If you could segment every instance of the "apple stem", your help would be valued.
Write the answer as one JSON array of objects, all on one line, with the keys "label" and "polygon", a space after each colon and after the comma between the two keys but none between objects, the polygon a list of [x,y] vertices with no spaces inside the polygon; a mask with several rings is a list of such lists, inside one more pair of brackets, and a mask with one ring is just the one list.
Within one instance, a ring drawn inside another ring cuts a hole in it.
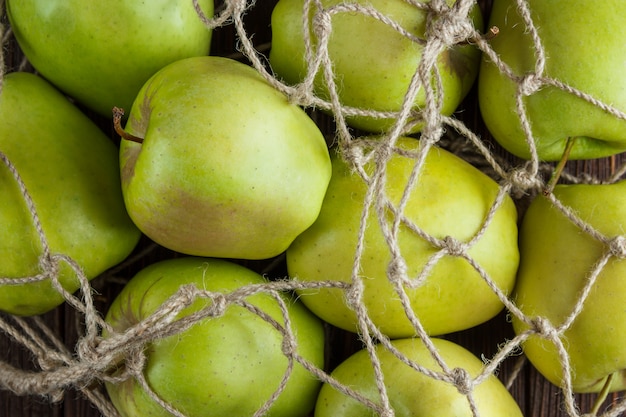
[{"label": "apple stem", "polygon": [[143,139],[128,133],[122,128],[121,124],[121,120],[124,114],[124,110],[122,108],[114,107],[112,111],[113,113],[113,120],[114,128],[116,132],[121,138],[141,144],[143,143]]},{"label": "apple stem", "polygon": [[[480,37],[486,41],[489,41],[495,38],[499,33],[499,29],[497,26],[493,26],[489,28],[489,30],[485,33]],[[476,39],[475,37],[459,42],[459,45],[468,45],[473,44]]]},{"label": "apple stem", "polygon": [[488,32],[484,35],[484,39],[488,41],[494,39],[499,33],[499,29],[497,26],[493,26],[489,28]]},{"label": "apple stem", "polygon": [[575,137],[568,137],[564,151],[561,158],[558,163],[546,187],[543,191],[543,194],[547,196],[553,192],[554,188],[558,181],[567,162],[569,158],[570,153],[575,141]]},{"label": "apple stem", "polygon": [[615,376],[615,373],[610,373],[607,377],[604,384],[595,401],[591,410],[590,416],[596,416],[605,400],[606,400],[610,391],[611,385],[613,380]]}]

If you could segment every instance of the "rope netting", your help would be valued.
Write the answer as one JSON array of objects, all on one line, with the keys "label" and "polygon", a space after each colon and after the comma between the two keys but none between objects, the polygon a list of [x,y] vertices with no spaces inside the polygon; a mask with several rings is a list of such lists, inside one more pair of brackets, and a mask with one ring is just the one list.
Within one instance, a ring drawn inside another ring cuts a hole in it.
[{"label": "rope netting", "polygon": [[[519,356],[520,347],[529,337],[540,336],[556,346],[564,372],[562,387],[564,407],[570,417],[596,414],[581,414],[572,385],[566,342],[561,338],[585,308],[585,302],[608,262],[626,257],[624,236],[605,236],[546,189],[555,166],[539,159],[524,99],[547,87],[556,88],[587,101],[618,118],[626,119],[626,114],[546,74],[546,58],[539,33],[525,0],[515,0],[515,5],[533,41],[536,59],[535,70],[520,77],[491,47],[490,38],[498,35],[495,28],[485,33],[475,28],[469,16],[476,0],[459,0],[451,6],[444,0],[426,2],[406,1],[426,15],[426,33],[420,38],[380,11],[361,4],[341,3],[325,8],[319,0],[304,0],[303,17],[313,15],[311,31],[305,31],[308,71],[299,85],[289,85],[275,77],[264,54],[253,42],[253,35],[247,32],[244,16],[254,14],[255,1],[227,0],[215,16],[206,16],[194,0],[199,17],[210,29],[233,25],[237,36],[238,53],[264,76],[268,82],[299,106],[332,114],[336,128],[331,134],[340,154],[367,185],[359,233],[360,243],[368,227],[380,227],[389,248],[390,264],[388,276],[404,305],[418,337],[422,339],[439,365],[441,371],[435,372],[407,359],[376,326],[362,302],[363,282],[359,267],[364,245],[358,245],[350,282],[305,282],[290,279],[278,280],[228,293],[216,293],[185,285],[150,316],[122,333],[114,333],[96,306],[92,285],[76,262],[67,256],[50,250],[35,207],[17,169],[0,149],[2,164],[9,169],[27,204],[43,248],[37,276],[18,278],[0,278],[0,285],[16,285],[48,279],[83,319],[82,337],[71,352],[39,317],[0,316],[0,327],[12,340],[32,353],[40,370],[34,371],[20,369],[5,361],[0,361],[0,386],[19,395],[32,394],[46,396],[52,401],[61,401],[67,389],[78,389],[107,417],[119,416],[97,382],[135,378],[149,394],[173,415],[184,415],[154,393],[142,374],[146,361],[145,348],[150,342],[183,332],[200,320],[220,317],[231,305],[241,306],[259,315],[283,336],[283,351],[290,363],[280,387],[256,415],[263,415],[284,387],[295,363],[299,363],[318,378],[366,404],[382,416],[394,416],[375,347],[381,345],[419,372],[454,385],[467,398],[474,415],[479,415],[473,396],[474,388],[497,372],[506,359]],[[522,204],[542,194],[582,231],[602,244],[605,251],[592,267],[578,299],[562,323],[553,323],[542,317],[527,317],[515,302],[468,253],[480,238],[506,196]],[[509,340],[498,341],[497,354],[485,359],[482,371],[477,376],[447,365],[406,299],[405,287],[420,285],[442,257],[459,257],[471,264],[500,300],[509,314],[528,326],[528,330]],[[396,112],[383,112],[343,106],[340,98],[339,87],[328,45],[333,29],[333,18],[341,14],[362,14],[388,25],[404,37],[422,46],[422,57],[409,84],[401,109]],[[461,43],[474,45],[505,75],[517,84],[516,109],[531,156],[529,160],[506,158],[457,117],[442,115],[443,92],[437,58],[442,52]],[[278,292],[324,287],[341,289],[357,313],[359,336],[368,351],[377,380],[380,402],[373,402],[331,377],[329,372],[316,367],[299,355],[286,307]],[[469,160],[496,181],[500,187],[480,230],[467,242],[430,236],[403,214],[410,190],[418,186],[425,157],[434,146],[442,146]],[[407,179],[404,198],[395,204],[385,193],[386,163],[401,152],[396,142],[417,124],[421,124],[419,151],[412,155],[416,162],[412,173]],[[404,254],[397,240],[397,231],[401,224],[422,237],[437,250],[423,269],[424,276],[408,277]],[[364,140],[349,127],[346,118],[354,115],[395,119],[393,125],[375,142]],[[280,305],[283,316],[282,324],[264,314],[247,301],[250,296],[262,292],[272,295]],[[595,178],[587,174],[574,175],[565,170],[559,175],[562,182],[596,184],[618,182],[626,170],[626,165],[616,167],[608,178]],[[74,294],[67,293],[57,279],[60,265],[69,266],[80,280],[80,289]],[[210,300],[212,306],[180,320],[177,315],[199,298]],[[618,416],[626,410],[626,400],[610,405],[602,416]],[[328,87],[328,98],[316,95],[314,84],[321,73]],[[112,376],[110,371],[122,352],[125,356],[125,374]],[[105,274],[115,276],[128,265],[145,256],[148,249]],[[425,94],[426,106],[417,110],[413,104],[418,94]],[[11,28],[5,25],[1,34],[4,46],[11,40]],[[505,384],[509,389],[517,376],[515,372]],[[378,168],[372,173],[363,167],[373,163]],[[372,212],[378,221],[377,226],[369,221]],[[101,337],[103,329],[112,334],[106,338]]]}]

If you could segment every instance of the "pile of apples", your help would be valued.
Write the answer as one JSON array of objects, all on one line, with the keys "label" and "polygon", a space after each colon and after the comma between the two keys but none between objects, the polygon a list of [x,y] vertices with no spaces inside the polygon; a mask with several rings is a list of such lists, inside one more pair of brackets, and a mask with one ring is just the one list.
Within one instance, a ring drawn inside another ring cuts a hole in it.
[{"label": "pile of apples", "polygon": [[[214,6],[211,0],[106,1],[6,0],[6,9],[15,38],[37,73],[13,72],[4,76],[0,98],[0,179],[4,204],[0,207],[0,310],[20,317],[42,314],[65,302],[77,302],[73,294],[87,282],[124,261],[136,248],[142,236],[180,255],[147,266],[128,281],[102,320],[102,342],[126,341],[114,362],[105,364],[108,395],[121,416],[334,416],[391,415],[522,416],[518,404],[489,367],[463,347],[445,339],[445,335],[483,324],[508,308],[518,342],[533,365],[554,384],[579,393],[626,390],[625,267],[626,183],[550,185],[544,193],[539,163],[607,157],[626,151],[626,81],[623,76],[624,2],[612,0],[602,7],[582,1],[494,0],[487,20],[473,1],[336,1],[278,0],[271,15],[272,43],[266,63],[210,55]],[[432,140],[432,118],[452,129],[454,113],[476,83],[481,115],[497,144],[523,162],[531,205],[521,212],[511,192],[519,166],[495,179]],[[329,326],[360,335],[365,346],[334,369],[325,369],[325,339]],[[287,277],[271,280],[239,261],[284,259]],[[109,119],[119,137],[118,145],[80,109],[85,108]],[[314,108],[334,119],[342,133],[326,135],[310,115]],[[460,24],[460,34],[436,35],[453,21]],[[436,60],[425,64],[423,52],[436,50]],[[495,36],[483,36],[486,24],[499,30]],[[534,22],[541,43],[531,36]]]}]

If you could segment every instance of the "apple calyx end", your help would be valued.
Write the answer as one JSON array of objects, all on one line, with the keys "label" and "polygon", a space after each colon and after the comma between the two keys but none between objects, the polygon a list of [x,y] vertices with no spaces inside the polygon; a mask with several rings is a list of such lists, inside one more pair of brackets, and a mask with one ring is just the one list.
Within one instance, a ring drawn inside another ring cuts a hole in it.
[{"label": "apple calyx end", "polygon": [[115,107],[112,109],[113,117],[113,125],[116,132],[121,138],[127,140],[135,142],[141,144],[143,143],[143,139],[128,133],[122,128],[121,124],[121,120],[125,112],[122,108]]}]

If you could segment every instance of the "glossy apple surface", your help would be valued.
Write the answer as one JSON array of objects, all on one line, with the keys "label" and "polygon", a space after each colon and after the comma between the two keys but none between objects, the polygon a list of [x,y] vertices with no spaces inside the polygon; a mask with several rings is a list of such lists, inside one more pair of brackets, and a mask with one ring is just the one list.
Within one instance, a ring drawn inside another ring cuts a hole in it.
[{"label": "glossy apple surface", "polygon": [[[441,416],[474,417],[467,398],[451,383],[437,380],[409,366],[388,350],[379,345],[375,350],[380,361],[391,408],[395,409],[395,417],[420,417]],[[380,405],[380,398],[370,357],[366,350],[361,350],[347,359],[331,372],[331,376],[368,399]],[[494,374],[473,388],[473,395],[480,417],[521,417],[522,413],[514,399]],[[358,417],[379,415],[362,403],[340,392],[329,384],[323,384],[316,406],[315,417]],[[476,356],[461,346],[447,340],[432,338],[434,347],[450,369],[459,368],[467,372],[469,378],[473,378],[482,372],[483,364]],[[395,339],[392,344],[405,358],[430,371],[441,372],[441,368],[420,339]]]},{"label": "glossy apple surface", "polygon": [[[481,229],[499,191],[498,184],[477,169],[456,156],[435,146],[429,150],[417,182],[410,193],[404,212],[406,218],[429,235],[442,240],[449,236],[461,242],[469,242]],[[351,282],[362,212],[367,188],[364,182],[338,155],[334,153],[332,178],[319,216],[313,225],[298,237],[287,251],[287,264],[290,277],[303,281],[324,281]],[[408,284],[403,286],[413,310],[426,330],[432,335],[448,333],[474,326],[495,316],[503,307],[502,302],[468,261],[459,257],[446,255],[439,260],[421,283],[412,288]],[[363,302],[374,324],[384,333],[393,338],[414,336],[416,330],[407,317],[396,290],[390,282],[388,272],[392,257],[375,213],[375,207],[371,207],[363,242],[363,252],[360,259],[358,278],[363,284]],[[518,263],[516,209],[511,198],[507,195],[483,234],[467,252],[489,276],[504,295],[513,289]],[[332,325],[356,332],[357,316],[346,302],[344,291],[340,289],[301,290],[301,299],[310,309]],[[428,261],[440,249],[404,225],[400,225],[397,237],[399,248],[406,262],[406,277],[409,281],[417,279]],[[386,164],[385,192],[392,204],[398,204],[416,162],[413,157],[394,154]],[[418,153],[419,140],[401,137],[397,146],[404,151]],[[364,168],[370,174],[375,170],[372,162]],[[391,214],[387,218],[387,226],[391,228]]]},{"label": "glossy apple surface", "polygon": [[[151,342],[145,348],[146,362],[143,374],[151,389],[163,400],[188,417],[221,416],[245,417],[253,415],[278,388],[288,367],[288,361],[282,350],[283,336],[274,326],[254,312],[241,305],[229,304],[221,316],[204,318],[182,332]],[[131,279],[114,301],[107,312],[106,319],[115,332],[123,332],[152,314],[184,285],[195,285],[199,289],[227,295],[242,288],[265,284],[266,280],[258,274],[244,267],[224,260],[188,257],[158,262],[146,267]],[[285,294],[279,294],[286,306],[297,345],[297,354],[320,369],[324,361],[324,335],[322,323],[301,304]],[[306,416],[313,408],[321,383],[300,364],[296,362],[286,387],[266,415],[276,417]],[[115,406],[123,417],[167,416],[171,415],[149,396],[134,379],[130,378],[118,384],[107,383],[107,389]],[[268,315],[281,326],[286,326],[280,306],[274,297],[265,291],[246,296],[241,299]],[[212,305],[209,298],[198,298],[175,317],[179,320]],[[122,362],[117,372],[122,372],[125,366]]]},{"label": "glossy apple surface", "polygon": [[[411,80],[419,65],[424,47],[419,43],[404,36],[386,24],[370,16],[354,11],[335,14],[330,19],[332,26],[328,48],[340,100],[343,105],[365,110],[397,112],[401,110],[403,101]],[[319,48],[319,40],[313,30],[313,16],[316,10],[313,4],[307,28],[303,27],[304,0],[279,0],[272,13],[272,46],[269,56],[270,63],[277,76],[290,84],[297,84],[304,79],[310,68],[306,59],[304,31],[310,31],[314,46]],[[466,95],[476,79],[481,54],[475,47],[467,45],[456,45],[441,52],[436,61],[436,67],[440,75],[443,99],[441,113],[448,115],[454,111]],[[346,4],[372,8],[393,20],[401,27],[415,37],[424,38],[426,29],[426,11],[403,0],[376,0],[366,1],[354,0]],[[373,132],[381,132],[390,128],[394,122],[394,118],[383,118],[367,116],[352,116],[347,118],[347,123],[354,127]],[[314,92],[324,99],[329,100],[327,84],[321,68],[316,75]],[[468,20],[481,30],[482,26],[482,16],[478,8],[473,8]],[[414,102],[416,110],[424,107],[426,98],[423,87]],[[325,10],[343,3],[337,0],[325,0],[319,3]],[[421,129],[420,123],[414,130]]]},{"label": "glossy apple surface", "polygon": [[[531,204],[523,219],[520,232],[520,246],[521,256],[518,280],[515,290],[515,301],[523,313],[531,319],[543,317],[556,327],[561,326],[573,310],[595,266],[609,249],[607,245],[595,239],[573,223],[545,197],[539,196]],[[599,392],[609,375],[615,373],[611,387],[613,391],[626,389],[624,370],[626,366],[626,312],[623,301],[626,296],[626,263],[620,257],[611,257],[597,278],[580,313],[560,338],[569,354],[573,389],[578,392]],[[554,196],[576,213],[579,218],[609,239],[624,235],[626,220],[626,181],[613,184],[593,185],[584,184],[555,186]],[[563,379],[563,372],[555,344],[538,336],[532,336],[523,346],[525,354],[537,369],[554,384],[560,386]],[[512,322],[517,333],[528,330],[529,326],[515,316]]]},{"label": "glossy apple surface", "polygon": [[[60,89],[86,106],[106,117],[111,117],[113,106],[129,109],[136,95],[146,80],[162,67],[177,60],[192,56],[205,55],[209,53],[212,32],[202,23],[190,0],[155,0],[145,1],[107,0],[87,3],[80,0],[7,0],[7,12],[13,32],[25,56],[40,73]],[[200,0],[199,5],[207,16],[213,17],[213,0]]]},{"label": "glossy apple surface", "polygon": [[134,221],[145,234],[163,246],[190,255],[231,258],[262,259],[278,255],[317,218],[330,176],[330,158],[324,137],[317,126],[301,108],[288,102],[285,96],[273,87],[253,68],[234,60],[218,57],[197,57],[179,61],[164,68],[147,82],[133,105],[126,128],[128,133],[142,138],[142,144],[123,139],[120,149],[123,193],[127,208]]},{"label": "glossy apple surface", "polygon": [[[554,78],[624,112],[626,108],[626,80],[623,76],[626,53],[623,47],[626,31],[622,17],[626,11],[626,3],[619,0],[606,1],[599,5],[581,0],[538,1],[531,0],[527,3],[545,53],[545,76]],[[524,100],[539,159],[551,161],[560,160],[568,137],[577,137],[576,142],[569,159],[593,159],[626,151],[626,122],[572,94],[550,86],[546,86],[524,98]],[[516,111],[516,83],[503,75],[484,53],[478,83],[480,109],[486,125],[493,136],[502,146],[515,155],[528,159],[532,156]],[[499,27],[499,34],[490,41],[494,50],[519,79],[535,71],[536,58],[531,36],[521,18],[514,0],[494,0],[489,25]]]},{"label": "glossy apple surface", "polygon": [[[5,75],[0,101],[0,149],[14,166],[31,198],[51,255],[67,255],[79,264],[87,278],[92,278],[119,263],[129,255],[139,240],[140,233],[126,213],[121,192],[117,147],[98,127],[46,81],[32,73],[16,73]],[[41,273],[40,258],[43,254],[43,245],[27,202],[14,175],[4,163],[0,162],[0,193],[3,197],[0,207],[0,277],[13,278],[31,277]],[[19,315],[32,315],[44,313],[62,303],[64,299],[52,285],[50,279],[17,285],[0,285],[0,310]],[[60,261],[58,279],[68,292],[73,293],[79,286],[76,275],[66,262]]]}]

